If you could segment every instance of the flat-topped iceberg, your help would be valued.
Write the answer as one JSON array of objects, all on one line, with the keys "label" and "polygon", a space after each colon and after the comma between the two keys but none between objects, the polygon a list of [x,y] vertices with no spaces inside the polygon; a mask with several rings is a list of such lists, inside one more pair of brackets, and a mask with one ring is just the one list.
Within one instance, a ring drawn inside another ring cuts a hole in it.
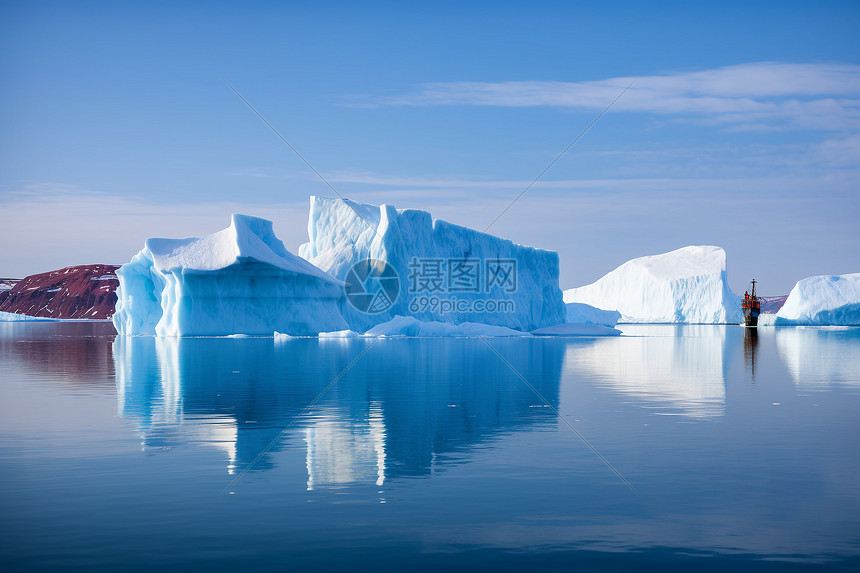
[{"label": "flat-topped iceberg", "polygon": [[728,286],[725,250],[714,246],[688,246],[668,253],[638,258],[628,261],[590,285],[566,290],[563,297],[566,303],[584,303],[602,309],[617,309],[621,314],[620,323],[736,323],[741,321],[740,301]]},{"label": "flat-topped iceberg", "polygon": [[341,299],[341,310],[352,331],[364,332],[397,316],[410,316],[422,321],[456,324],[474,322],[528,331],[565,322],[565,310],[558,282],[559,260],[556,252],[522,246],[501,238],[432,218],[428,212],[417,210],[399,210],[390,205],[374,206],[341,199],[311,197],[308,230],[310,240],[299,248],[299,255],[359,292]]},{"label": "flat-topped iceberg", "polygon": [[796,283],[783,306],[776,315],[775,325],[832,325],[837,326],[860,325],[860,273],[835,276],[815,276],[806,278]]},{"label": "flat-topped iceberg", "polygon": [[118,270],[118,300],[113,322],[120,335],[195,336],[243,334],[271,336],[274,331],[295,335],[312,335],[348,327],[338,311],[337,299],[342,295],[342,283],[298,256],[289,253],[274,233],[271,221],[235,213],[228,228],[201,238],[173,239],[148,239],[144,247],[133,259]]}]

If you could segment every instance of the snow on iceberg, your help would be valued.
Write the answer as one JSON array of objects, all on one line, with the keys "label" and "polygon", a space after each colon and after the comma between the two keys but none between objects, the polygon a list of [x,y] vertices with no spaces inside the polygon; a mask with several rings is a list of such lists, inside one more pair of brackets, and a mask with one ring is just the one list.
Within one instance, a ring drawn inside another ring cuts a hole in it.
[{"label": "snow on iceberg", "polygon": [[835,276],[816,276],[803,279],[797,283],[790,293],[785,303],[776,316],[775,325],[832,325],[837,326],[860,325],[860,273]]},{"label": "snow on iceberg", "polygon": [[[376,298],[367,303],[370,313],[350,303],[349,295],[341,301],[341,310],[351,329],[363,332],[398,315],[411,316],[421,321],[460,324],[467,322],[483,323],[528,331],[565,322],[565,309],[558,283],[559,259],[555,252],[518,245],[510,241],[440,220],[433,220],[428,212],[419,210],[399,210],[390,205],[374,206],[341,199],[311,197],[308,229],[309,241],[300,247],[298,254],[335,277],[353,285],[358,282],[350,279],[352,269],[366,260],[380,261],[397,275],[398,283],[378,307]],[[356,276],[362,281],[368,272],[359,272]]]},{"label": "snow on iceberg", "polygon": [[347,326],[338,309],[337,302],[342,293],[342,283],[301,258],[288,252],[274,233],[270,221],[250,216],[234,214],[229,228],[201,238],[173,239],[147,239],[144,248],[133,259],[118,270],[118,300],[113,322],[120,335],[195,336],[245,334],[272,336],[274,330],[294,335],[315,335],[320,332],[342,329]]},{"label": "snow on iceberg", "polygon": [[606,309],[617,309],[621,314],[621,323],[736,323],[741,321],[740,299],[730,290],[727,279],[725,250],[714,246],[688,246],[668,253],[638,258],[625,263],[590,285],[566,290],[563,297],[566,303],[579,302]]}]

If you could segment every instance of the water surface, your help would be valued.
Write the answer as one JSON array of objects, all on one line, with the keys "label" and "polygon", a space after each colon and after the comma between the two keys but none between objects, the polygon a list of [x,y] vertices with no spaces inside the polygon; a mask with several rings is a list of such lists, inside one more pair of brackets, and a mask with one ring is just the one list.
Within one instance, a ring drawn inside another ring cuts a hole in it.
[{"label": "water surface", "polygon": [[0,476],[0,541],[4,570],[356,570],[406,569],[567,570],[798,570],[858,568],[860,552],[860,329],[762,328],[757,332],[734,326],[625,326],[620,338],[447,340],[385,339],[380,340],[228,338],[161,339],[116,337],[108,323],[0,323]]}]

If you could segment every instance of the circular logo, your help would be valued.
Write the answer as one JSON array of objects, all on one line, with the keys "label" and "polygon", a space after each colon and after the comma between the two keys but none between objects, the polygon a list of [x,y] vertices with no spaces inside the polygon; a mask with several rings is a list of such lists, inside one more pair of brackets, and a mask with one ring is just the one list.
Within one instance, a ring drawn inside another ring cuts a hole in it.
[{"label": "circular logo", "polygon": [[390,308],[398,298],[400,287],[400,279],[394,268],[383,261],[372,259],[365,259],[354,264],[345,277],[345,292],[347,300],[358,311],[369,314],[378,314]]}]

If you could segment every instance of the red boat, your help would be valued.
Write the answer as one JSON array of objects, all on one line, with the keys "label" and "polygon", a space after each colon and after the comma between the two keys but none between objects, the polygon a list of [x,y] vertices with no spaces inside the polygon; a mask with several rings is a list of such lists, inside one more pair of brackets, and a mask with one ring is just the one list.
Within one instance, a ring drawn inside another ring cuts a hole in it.
[{"label": "red boat", "polygon": [[756,286],[756,281],[754,278],[751,282],[751,292],[746,290],[742,304],[742,308],[745,322],[745,326],[752,327],[756,327],[761,309],[760,299],[756,295],[755,284]]}]

